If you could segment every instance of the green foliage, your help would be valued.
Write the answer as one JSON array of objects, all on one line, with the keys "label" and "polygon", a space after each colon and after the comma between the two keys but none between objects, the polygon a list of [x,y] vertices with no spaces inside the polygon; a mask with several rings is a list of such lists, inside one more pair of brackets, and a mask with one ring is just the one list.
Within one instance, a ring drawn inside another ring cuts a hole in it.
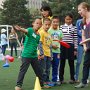
[{"label": "green foliage", "polygon": [[63,23],[64,21],[64,17],[66,13],[70,13],[69,12],[73,14],[74,20],[74,25],[76,21],[79,17],[80,19],[80,15],[78,14],[77,7],[81,2],[85,2],[90,3],[90,0],[49,0],[49,4],[52,10],[54,16],[55,15],[56,15],[60,17],[60,22]]},{"label": "green foliage", "polygon": [[69,1],[70,0],[66,0],[66,2],[64,1],[60,3],[56,2],[50,2],[50,5],[52,9],[53,15],[58,15],[60,18],[60,20],[63,24],[64,20],[64,17],[66,13],[72,13],[74,18],[74,23],[75,21],[79,16],[77,12],[77,8],[75,0]]},{"label": "green foliage", "polygon": [[25,4],[26,6],[27,2],[26,0],[7,0],[3,3],[2,16],[3,16],[2,19],[3,24],[11,24],[9,25],[17,24],[25,27],[29,26],[30,22],[30,15],[29,11],[26,7]]},{"label": "green foliage", "polygon": [[1,13],[1,9],[0,11],[0,25],[1,23],[2,18],[1,17],[2,17]]}]

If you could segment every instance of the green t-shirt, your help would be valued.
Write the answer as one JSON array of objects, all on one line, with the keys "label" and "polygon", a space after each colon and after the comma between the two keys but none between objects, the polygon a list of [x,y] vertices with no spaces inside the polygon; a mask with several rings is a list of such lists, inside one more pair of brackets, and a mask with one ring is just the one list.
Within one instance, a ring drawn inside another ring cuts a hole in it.
[{"label": "green t-shirt", "polygon": [[40,37],[40,36],[35,33],[33,29],[34,28],[28,28],[27,31],[28,29],[28,34],[26,34],[24,45],[24,50],[23,48],[22,55],[20,56],[24,57],[33,58],[37,57],[37,47],[39,43]]},{"label": "green t-shirt", "polygon": [[[62,39],[63,35],[62,31],[57,29],[58,30],[55,30],[51,28],[50,27],[49,31],[48,31],[52,38],[52,40],[58,40]],[[51,44],[59,46],[58,47],[57,49],[53,49],[52,47],[52,52],[55,53],[60,53],[60,43],[56,41],[51,42],[53,43]]]}]

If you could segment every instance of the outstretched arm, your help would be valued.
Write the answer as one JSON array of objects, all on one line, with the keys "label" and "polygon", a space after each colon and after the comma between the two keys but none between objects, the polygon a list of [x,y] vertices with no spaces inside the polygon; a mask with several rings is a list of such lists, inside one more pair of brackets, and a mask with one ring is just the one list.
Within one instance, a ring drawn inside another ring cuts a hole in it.
[{"label": "outstretched arm", "polygon": [[19,27],[21,26],[16,25],[14,27],[16,30],[24,33],[27,34],[29,32],[24,28]]},{"label": "outstretched arm", "polygon": [[80,42],[81,45],[86,43],[89,42],[90,42],[90,38],[86,39],[84,41]]}]

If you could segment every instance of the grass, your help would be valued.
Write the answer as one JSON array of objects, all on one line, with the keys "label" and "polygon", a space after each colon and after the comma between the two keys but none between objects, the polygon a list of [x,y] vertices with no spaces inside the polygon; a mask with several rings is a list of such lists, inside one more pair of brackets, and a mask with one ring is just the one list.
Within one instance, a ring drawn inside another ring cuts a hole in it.
[{"label": "grass", "polygon": [[[0,90],[14,90],[14,88],[16,84],[17,77],[19,70],[20,64],[21,66],[21,61],[15,58],[15,61],[11,63],[10,62],[10,67],[8,68],[4,68],[1,66],[5,63],[2,61],[0,61]],[[35,75],[31,67],[32,66],[30,66],[27,73],[26,72],[26,77],[25,75],[23,86],[23,90],[33,90],[34,89],[35,79]],[[63,84],[65,85],[57,86],[53,87],[49,89],[43,89],[46,90],[75,90],[77,89],[73,87],[77,84]],[[69,80],[69,70],[68,63],[66,63],[65,72],[65,79],[66,81]],[[82,66],[81,64],[80,75],[79,79],[80,78],[81,81],[82,73]],[[89,90],[90,86],[90,84],[88,87],[84,88],[81,89],[83,90]]]}]

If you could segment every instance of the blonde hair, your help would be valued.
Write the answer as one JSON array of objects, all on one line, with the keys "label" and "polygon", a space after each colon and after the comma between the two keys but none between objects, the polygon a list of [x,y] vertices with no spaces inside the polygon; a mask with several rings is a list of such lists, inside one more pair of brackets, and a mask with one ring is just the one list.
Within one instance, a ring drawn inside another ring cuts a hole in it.
[{"label": "blonde hair", "polygon": [[84,2],[81,3],[77,6],[82,6],[83,9],[87,9],[87,11],[90,11],[90,5],[88,3]]}]

